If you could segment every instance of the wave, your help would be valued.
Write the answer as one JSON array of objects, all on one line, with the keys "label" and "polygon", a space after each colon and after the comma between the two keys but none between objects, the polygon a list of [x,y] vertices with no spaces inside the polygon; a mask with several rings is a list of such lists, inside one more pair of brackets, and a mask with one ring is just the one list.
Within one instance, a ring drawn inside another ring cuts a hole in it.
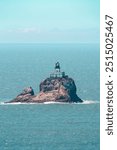
[{"label": "wave", "polygon": [[91,100],[84,100],[82,104],[94,104],[101,103],[99,101]]},{"label": "wave", "polygon": [[73,102],[75,103],[71,103],[59,102],[54,102],[52,101],[48,102],[44,102],[44,104],[81,104],[79,105],[86,104],[95,104],[99,103],[99,101],[89,100],[83,100],[83,102],[81,103],[77,103]]},{"label": "wave", "polygon": [[40,103],[24,103],[18,102],[10,103],[0,102],[0,105],[35,105]]},{"label": "wave", "polygon": [[47,104],[45,105],[54,104],[59,104],[72,105],[81,105],[86,104],[84,105],[89,104],[94,104],[101,103],[99,101],[91,100],[83,100],[83,102],[81,103],[72,103],[58,102],[53,102],[53,101],[41,103],[23,103],[19,102],[11,103],[0,102],[0,105],[44,105]]}]

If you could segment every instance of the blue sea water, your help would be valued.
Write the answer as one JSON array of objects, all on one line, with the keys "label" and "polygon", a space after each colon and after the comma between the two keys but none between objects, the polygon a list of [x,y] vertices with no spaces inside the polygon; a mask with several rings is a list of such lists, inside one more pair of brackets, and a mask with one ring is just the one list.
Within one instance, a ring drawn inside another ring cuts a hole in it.
[{"label": "blue sea water", "polygon": [[[99,150],[100,141],[99,126],[99,97],[100,97],[99,93],[100,89],[99,80],[99,45],[97,44],[0,44],[0,150]],[[68,75],[74,79],[77,87],[77,95],[86,101],[82,104],[38,104],[5,104],[3,102],[13,98],[22,91],[22,89],[28,86],[32,86],[36,94],[39,90],[39,83],[44,79],[49,76],[50,73],[53,72],[55,62],[59,61],[61,65],[61,70],[65,71]]]}]

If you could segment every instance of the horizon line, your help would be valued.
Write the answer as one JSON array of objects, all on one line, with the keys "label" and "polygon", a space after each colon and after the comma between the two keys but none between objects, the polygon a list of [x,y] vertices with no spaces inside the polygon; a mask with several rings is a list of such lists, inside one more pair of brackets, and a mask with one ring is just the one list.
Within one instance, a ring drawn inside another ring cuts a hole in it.
[{"label": "horizon line", "polygon": [[100,44],[100,42],[0,42],[0,44]]}]

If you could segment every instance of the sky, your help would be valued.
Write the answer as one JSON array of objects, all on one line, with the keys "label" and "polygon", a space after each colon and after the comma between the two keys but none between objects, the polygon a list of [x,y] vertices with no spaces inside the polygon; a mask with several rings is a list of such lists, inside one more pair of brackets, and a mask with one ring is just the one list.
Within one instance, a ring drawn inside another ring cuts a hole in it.
[{"label": "sky", "polygon": [[100,28],[99,30],[100,20],[100,7],[99,0],[0,0],[0,43],[99,43],[99,36]]}]

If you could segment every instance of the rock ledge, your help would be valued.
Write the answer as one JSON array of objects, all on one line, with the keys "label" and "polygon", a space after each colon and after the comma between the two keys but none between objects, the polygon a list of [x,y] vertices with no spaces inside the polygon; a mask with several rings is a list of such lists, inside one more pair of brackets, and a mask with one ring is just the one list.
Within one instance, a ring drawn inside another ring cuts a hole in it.
[{"label": "rock ledge", "polygon": [[77,102],[84,102],[77,96],[76,91],[76,86],[73,79],[67,76],[65,77],[50,77],[41,82],[39,88],[40,86],[40,92],[36,95],[35,95],[33,90],[32,87],[25,88],[21,94],[20,94],[14,99],[8,102],[11,103],[17,102],[26,103],[41,103],[53,101],[54,102],[70,102],[68,103]]}]

